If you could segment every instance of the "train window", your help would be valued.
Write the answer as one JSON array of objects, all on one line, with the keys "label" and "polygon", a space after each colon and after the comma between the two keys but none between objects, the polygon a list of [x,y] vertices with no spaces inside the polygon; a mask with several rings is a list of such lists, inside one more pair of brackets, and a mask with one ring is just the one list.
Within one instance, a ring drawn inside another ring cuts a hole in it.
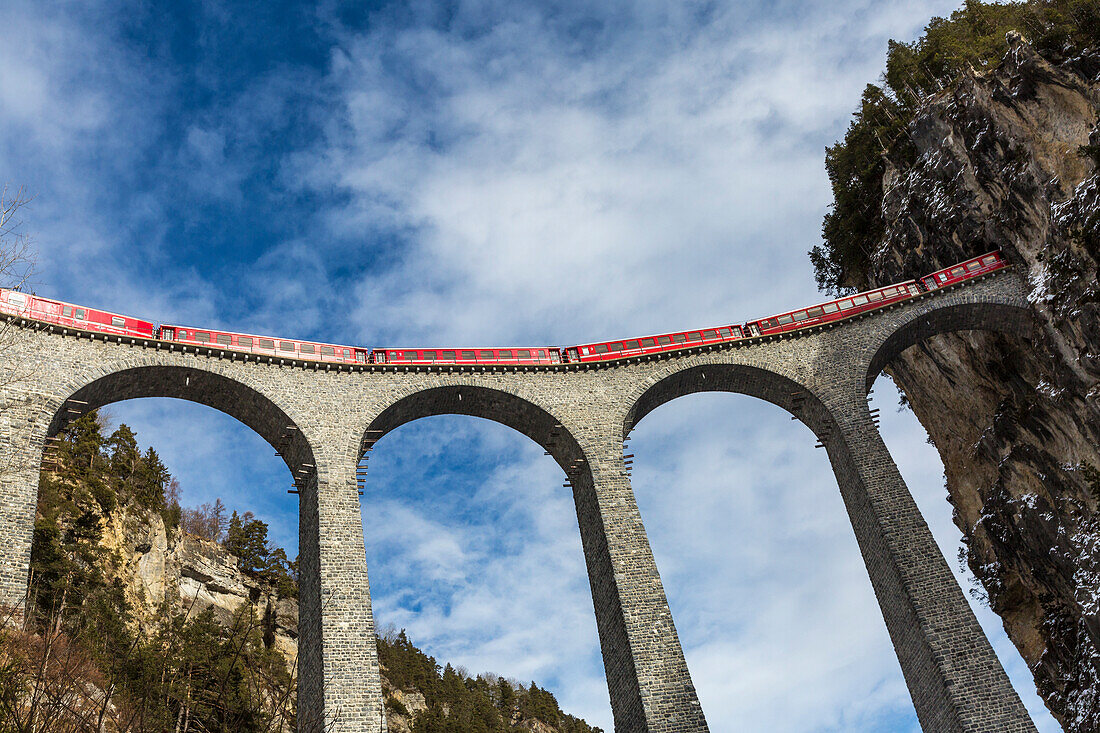
[{"label": "train window", "polygon": [[639,349],[639,342],[636,340],[632,340],[630,341],[624,342],[624,348],[628,350],[633,349]]},{"label": "train window", "polygon": [[210,340],[210,334],[206,332],[201,332],[195,331],[194,336],[195,340],[205,343],[208,343]]},{"label": "train window", "polygon": [[690,341],[695,341],[702,340],[700,333],[696,332],[692,332],[687,334],[687,339]]},{"label": "train window", "polygon": [[333,347],[329,346],[320,346],[320,354],[330,356],[334,355],[335,351]]},{"label": "train window", "polygon": [[456,352],[452,351],[444,351],[440,353],[440,358],[446,360],[454,360]]},{"label": "train window", "polygon": [[422,354],[424,360],[436,360],[437,356],[435,351],[423,351]]},{"label": "train window", "polygon": [[996,255],[991,255],[983,258],[982,263],[986,265],[992,265],[997,263],[997,259]]},{"label": "train window", "polygon": [[647,338],[639,340],[642,347],[652,347],[656,345],[654,338]]},{"label": "train window", "polygon": [[671,343],[671,338],[668,336],[658,336],[657,341],[658,345],[667,345]]},{"label": "train window", "polygon": [[311,354],[315,353],[315,349],[314,345],[310,344],[302,344],[298,347],[301,353],[306,353]]},{"label": "train window", "polygon": [[676,343],[684,343],[687,338],[685,334],[679,333],[681,334],[674,334],[671,339]]},{"label": "train window", "polygon": [[461,351],[461,358],[465,360],[470,360],[475,359],[475,351]]},{"label": "train window", "polygon": [[974,261],[967,264],[966,269],[970,271],[975,271],[981,267],[981,263],[978,261]]},{"label": "train window", "polygon": [[63,316],[67,317],[71,317],[72,315],[72,307],[70,306],[64,306],[62,310],[63,314]]},{"label": "train window", "polygon": [[704,330],[703,333],[703,339],[713,339],[717,338],[717,332],[714,330]]},{"label": "train window", "polygon": [[503,359],[508,359],[512,358],[512,354],[511,350],[498,350],[498,358]]},{"label": "train window", "polygon": [[250,337],[237,336],[237,342],[238,346],[243,347],[252,347],[253,343],[253,339]]},{"label": "train window", "polygon": [[125,327],[125,319],[117,316],[112,316],[111,321],[112,325],[118,327]]},{"label": "train window", "polygon": [[260,338],[257,342],[259,348],[269,349],[274,350],[274,340],[270,339]]},{"label": "train window", "polygon": [[293,342],[283,341],[279,341],[279,349],[283,351],[295,351],[295,345]]},{"label": "train window", "polygon": [[232,342],[231,336],[227,334],[215,334],[215,341],[220,344],[226,345],[230,345]]},{"label": "train window", "polygon": [[951,269],[950,274],[957,277],[965,274],[965,271],[963,267],[959,266]]},{"label": "train window", "polygon": [[85,310],[79,308],[75,310],[75,318],[79,320],[85,320],[86,316]]},{"label": "train window", "polygon": [[546,358],[547,354],[545,350],[538,350],[538,357],[542,358]]},{"label": "train window", "polygon": [[793,319],[791,315],[783,315],[779,316],[777,320],[778,324],[784,325],[792,323]]},{"label": "train window", "polygon": [[518,350],[517,355],[518,358],[530,358],[531,354],[530,350]]},{"label": "train window", "polygon": [[868,298],[863,295],[859,295],[852,298],[852,302],[854,306],[857,306],[865,304],[868,302]]},{"label": "train window", "polygon": [[875,301],[882,300],[883,296],[882,292],[876,291],[867,294],[870,301]]},{"label": "train window", "polygon": [[27,300],[25,294],[12,291],[13,292],[9,292],[8,299],[11,304],[21,307],[26,305]]},{"label": "train window", "polygon": [[823,304],[822,309],[824,313],[833,313],[838,311],[838,304],[834,303]]},{"label": "train window", "polygon": [[607,344],[599,344],[594,347],[594,352],[597,354],[603,354],[608,352],[609,348]]},{"label": "train window", "polygon": [[732,335],[731,333],[731,329],[727,328],[721,328],[717,330],[720,337],[724,338],[728,338]]},{"label": "train window", "polygon": [[615,342],[608,345],[611,351],[621,351],[623,348],[623,342]]},{"label": "train window", "polygon": [[494,358],[494,352],[491,350],[483,350],[479,352],[479,359],[486,359],[490,360]]},{"label": "train window", "polygon": [[822,316],[824,313],[824,309],[821,307],[816,307],[808,309],[807,313],[810,318],[816,318]]},{"label": "train window", "polygon": [[808,316],[806,311],[797,312],[792,316],[795,321],[800,321],[807,320]]},{"label": "train window", "polygon": [[404,351],[404,359],[407,361],[414,361],[418,359],[418,352],[408,351]]}]

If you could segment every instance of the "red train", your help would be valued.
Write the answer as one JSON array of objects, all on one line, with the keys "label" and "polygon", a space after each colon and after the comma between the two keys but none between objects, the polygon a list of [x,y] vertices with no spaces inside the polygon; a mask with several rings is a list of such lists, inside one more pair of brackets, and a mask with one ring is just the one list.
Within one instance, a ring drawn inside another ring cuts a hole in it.
[{"label": "red train", "polygon": [[521,348],[459,349],[374,349],[370,355],[371,363],[416,364],[434,363],[471,365],[478,364],[552,364],[561,363],[561,351],[556,347],[543,347]]},{"label": "red train", "polygon": [[868,291],[746,323],[560,348],[548,346],[475,349],[367,348],[219,331],[152,322],[0,288],[0,312],[72,328],[118,335],[158,339],[186,345],[235,351],[267,357],[353,364],[549,365],[562,363],[607,361],[767,335],[778,334],[844,319],[1006,267],[1007,263],[996,250],[921,278]]},{"label": "red train", "polygon": [[218,331],[191,327],[164,324],[159,327],[157,337],[163,340],[199,347],[210,347],[285,359],[301,359],[336,363],[359,364],[369,363],[369,350],[361,347],[295,340],[278,339],[274,337]]},{"label": "red train", "polygon": [[131,317],[44,298],[31,294],[0,288],[0,312],[74,328],[102,332],[111,334],[152,338],[156,337],[156,329],[153,323]]}]

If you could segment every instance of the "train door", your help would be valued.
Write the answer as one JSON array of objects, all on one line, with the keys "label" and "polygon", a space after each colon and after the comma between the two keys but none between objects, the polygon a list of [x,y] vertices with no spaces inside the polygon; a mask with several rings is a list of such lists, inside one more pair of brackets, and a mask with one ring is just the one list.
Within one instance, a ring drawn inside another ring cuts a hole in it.
[{"label": "train door", "polygon": [[175,329],[170,327],[163,327],[161,330],[161,339],[166,340],[175,340]]}]

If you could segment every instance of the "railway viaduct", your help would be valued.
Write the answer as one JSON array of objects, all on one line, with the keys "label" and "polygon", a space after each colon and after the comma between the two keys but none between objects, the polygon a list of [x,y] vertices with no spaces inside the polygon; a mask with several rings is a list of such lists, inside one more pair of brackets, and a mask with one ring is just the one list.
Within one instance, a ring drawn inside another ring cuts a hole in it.
[{"label": "railway viaduct", "polygon": [[145,339],[79,332],[32,322],[12,321],[0,394],[0,604],[19,606],[25,596],[40,468],[45,441],[80,414],[124,399],[166,396],[203,403],[233,416],[260,434],[283,457],[300,490],[300,594],[299,723],[301,731],[385,731],[356,473],[363,454],[389,430],[427,415],[462,414],[490,419],[512,427],[543,446],[564,471],[574,494],[616,730],[622,733],[696,733],[708,730],[683,654],[625,466],[622,440],[645,415],[667,401],[698,391],[728,391],[756,396],[790,412],[814,432],[827,452],[922,727],[931,733],[1036,731],[971,610],[880,436],[866,401],[869,387],[884,366],[904,349],[940,332],[976,329],[1010,332],[1026,338],[1034,327],[1020,278],[1005,270],[838,323],[797,332],[602,364],[495,367],[346,365],[283,361]]}]

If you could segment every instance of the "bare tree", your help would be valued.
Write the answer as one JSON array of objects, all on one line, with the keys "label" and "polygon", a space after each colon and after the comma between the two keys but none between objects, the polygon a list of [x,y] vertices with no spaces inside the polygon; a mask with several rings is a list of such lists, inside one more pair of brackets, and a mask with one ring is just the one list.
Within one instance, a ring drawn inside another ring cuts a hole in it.
[{"label": "bare tree", "polygon": [[18,289],[26,284],[33,272],[36,261],[36,254],[30,237],[22,231],[21,210],[32,200],[22,186],[12,192],[6,184],[0,191],[0,282],[5,287]]}]

